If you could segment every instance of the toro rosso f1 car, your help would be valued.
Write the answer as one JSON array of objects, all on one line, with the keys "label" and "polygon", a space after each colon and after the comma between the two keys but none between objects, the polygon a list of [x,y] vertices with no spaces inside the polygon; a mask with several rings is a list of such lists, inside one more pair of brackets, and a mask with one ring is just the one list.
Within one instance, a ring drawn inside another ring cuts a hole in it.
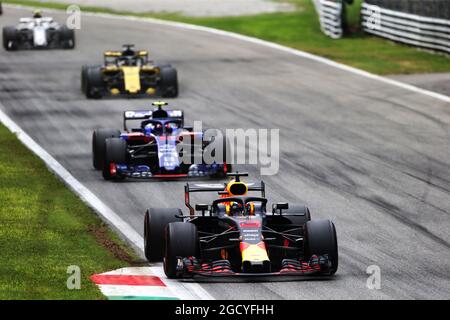
[{"label": "toro rosso f1 car", "polygon": [[[156,102],[152,104],[158,108],[151,111],[147,110],[141,111],[125,111],[124,116],[124,131],[105,129],[94,130],[92,143],[93,157],[93,165],[95,169],[102,170],[104,179],[109,180],[118,180],[126,178],[168,178],[191,177],[223,177],[227,171],[231,171],[231,165],[226,163],[226,150],[228,146],[224,137],[222,159],[206,165],[203,160],[203,153],[211,145],[212,139],[208,142],[203,141],[203,132],[193,132],[193,128],[184,125],[184,113],[180,110],[164,110],[165,102]],[[127,123],[133,120],[139,120],[140,126],[131,130],[127,128]]]},{"label": "toro rosso f1 car", "polygon": [[73,49],[75,46],[75,35],[74,30],[69,28],[65,25],[61,25],[56,22],[50,17],[43,17],[41,11],[37,10],[33,13],[33,18],[21,18],[17,26],[7,26],[3,28],[3,45],[6,50],[31,49]]},{"label": "toro rosso f1 car", "polygon": [[159,65],[149,60],[149,56],[148,51],[139,50],[137,51],[133,50],[134,45],[124,45],[123,51],[108,51],[104,53],[104,64],[100,66],[82,66],[81,87],[84,94],[89,98],[100,98],[106,95],[113,96],[123,95],[134,96],[141,96],[158,94],[163,97],[178,97],[178,85],[177,70],[168,64]]},{"label": "toro rosso f1 car", "polygon": [[[268,201],[265,197],[265,183],[244,183],[239,179],[247,173],[228,173],[233,179],[227,184],[185,184],[185,203],[190,212],[185,216],[180,209],[148,209],[145,215],[144,228],[145,254],[148,262],[157,262],[163,260],[165,274],[170,278],[187,278],[196,276],[217,277],[236,276],[240,277],[275,276],[332,275],[338,270],[338,249],[336,231],[333,223],[328,220],[311,220],[310,210],[305,206],[283,203],[273,204],[270,214],[266,209]],[[193,207],[190,202],[190,194],[194,192],[218,192],[219,197],[209,204],[198,204]],[[248,192],[260,192],[261,196],[249,196]]]}]

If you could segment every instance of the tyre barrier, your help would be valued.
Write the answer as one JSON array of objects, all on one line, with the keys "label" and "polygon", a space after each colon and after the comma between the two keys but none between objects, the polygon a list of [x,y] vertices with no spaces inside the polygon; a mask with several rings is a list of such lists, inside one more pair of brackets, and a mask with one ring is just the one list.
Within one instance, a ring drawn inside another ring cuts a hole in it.
[{"label": "tyre barrier", "polygon": [[370,34],[389,39],[395,41],[415,46],[450,53],[450,20],[436,18],[407,13],[383,8],[379,6],[363,3],[361,12],[362,26],[364,31]]},{"label": "tyre barrier", "polygon": [[322,32],[328,36],[334,39],[340,39],[343,35],[343,23],[342,19],[343,9],[343,3],[340,1],[318,0],[314,0],[314,3],[319,16],[320,23]]}]

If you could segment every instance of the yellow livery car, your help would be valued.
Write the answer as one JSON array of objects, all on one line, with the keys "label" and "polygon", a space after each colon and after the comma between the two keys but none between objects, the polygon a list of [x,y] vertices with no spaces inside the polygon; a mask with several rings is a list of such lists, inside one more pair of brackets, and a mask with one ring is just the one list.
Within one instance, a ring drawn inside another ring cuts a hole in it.
[{"label": "yellow livery car", "polygon": [[124,45],[123,51],[106,51],[104,54],[104,64],[97,66],[82,66],[81,87],[84,94],[89,98],[100,98],[107,95],[112,96],[124,95],[133,96],[142,96],[159,95],[163,97],[178,97],[178,83],[177,72],[175,68],[168,64],[162,65],[156,64],[148,59],[148,51],[135,51],[133,45]]}]

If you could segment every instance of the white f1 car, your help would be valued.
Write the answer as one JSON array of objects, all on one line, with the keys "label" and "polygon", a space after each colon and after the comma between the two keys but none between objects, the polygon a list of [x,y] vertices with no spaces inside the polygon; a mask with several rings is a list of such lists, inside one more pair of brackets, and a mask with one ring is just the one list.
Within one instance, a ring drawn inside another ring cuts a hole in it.
[{"label": "white f1 car", "polygon": [[3,45],[6,50],[33,49],[73,49],[75,46],[75,35],[74,30],[69,28],[65,25],[61,25],[56,22],[50,17],[43,17],[40,11],[35,11],[32,18],[21,18],[17,26],[7,26],[3,28]]}]

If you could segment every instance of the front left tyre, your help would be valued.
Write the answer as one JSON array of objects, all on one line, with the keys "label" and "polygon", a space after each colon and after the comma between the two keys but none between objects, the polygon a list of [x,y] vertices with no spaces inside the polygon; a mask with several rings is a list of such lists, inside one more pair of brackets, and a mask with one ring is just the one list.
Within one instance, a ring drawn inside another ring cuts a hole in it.
[{"label": "front left tyre", "polygon": [[178,277],[177,271],[178,259],[181,258],[193,257],[197,256],[198,250],[198,238],[197,229],[194,224],[186,222],[175,222],[167,225],[165,232],[165,241],[164,260],[163,265],[166,276],[173,279]]},{"label": "front left tyre", "polygon": [[122,178],[112,172],[112,167],[118,164],[125,164],[127,157],[127,146],[126,141],[119,138],[109,138],[105,140],[105,159],[102,173],[105,180],[121,180]]},{"label": "front left tyre", "polygon": [[[85,73],[84,84],[82,79],[82,85],[85,89],[85,94],[87,98],[92,99],[98,99],[102,98],[103,92],[104,94],[105,84],[103,80],[103,75],[101,67],[89,67],[85,69]],[[82,76],[83,78],[83,73]]]}]

